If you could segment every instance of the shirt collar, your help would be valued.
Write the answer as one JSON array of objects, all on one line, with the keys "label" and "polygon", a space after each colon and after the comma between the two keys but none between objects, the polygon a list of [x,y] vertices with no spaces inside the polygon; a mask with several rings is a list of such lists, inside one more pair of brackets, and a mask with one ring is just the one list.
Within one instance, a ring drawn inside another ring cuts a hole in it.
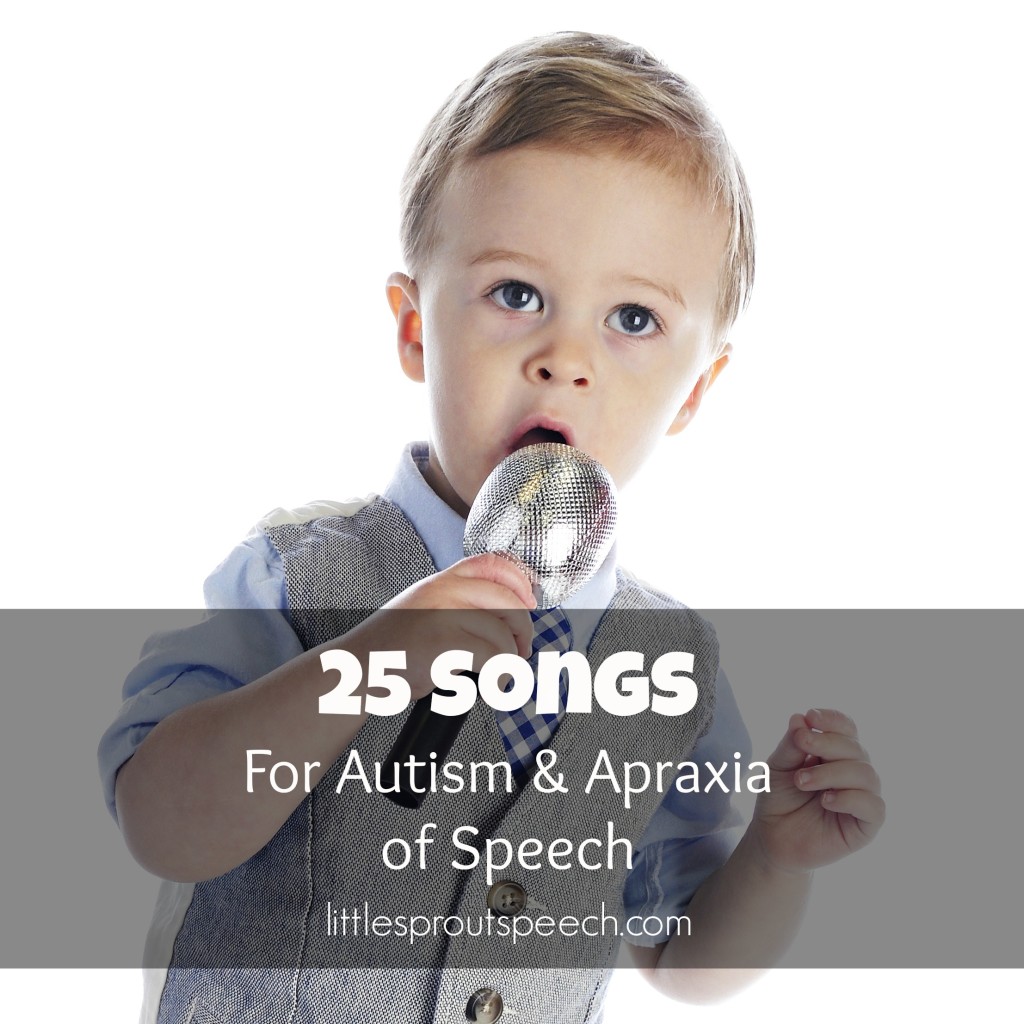
[{"label": "shirt collar", "polygon": [[[464,557],[463,540],[465,521],[432,490],[423,475],[430,452],[426,443],[414,443],[406,447],[384,497],[399,507],[417,531],[439,571],[445,569]],[[581,609],[604,610],[609,605],[616,588],[616,552],[614,546],[593,578],[561,606],[566,609]]]}]

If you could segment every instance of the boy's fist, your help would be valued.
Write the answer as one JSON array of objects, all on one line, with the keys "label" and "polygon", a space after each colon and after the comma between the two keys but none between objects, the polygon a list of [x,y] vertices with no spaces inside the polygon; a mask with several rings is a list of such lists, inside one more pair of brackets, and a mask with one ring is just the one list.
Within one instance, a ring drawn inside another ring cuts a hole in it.
[{"label": "boy's fist", "polygon": [[361,645],[367,650],[405,649],[408,669],[406,674],[414,700],[423,697],[434,689],[429,672],[434,659],[441,653],[452,650],[468,650],[474,655],[474,671],[495,654],[507,653],[529,658],[532,654],[533,626],[529,611],[537,605],[525,573],[510,559],[494,554],[482,554],[461,560],[451,567],[411,586],[358,627]]},{"label": "boy's fist", "polygon": [[793,714],[787,732],[767,762],[771,771],[770,791],[759,796],[751,827],[770,866],[787,871],[806,871],[832,862],[868,844],[884,822],[885,805],[880,793],[880,780],[858,739],[855,722],[837,710],[812,709],[804,715]]}]

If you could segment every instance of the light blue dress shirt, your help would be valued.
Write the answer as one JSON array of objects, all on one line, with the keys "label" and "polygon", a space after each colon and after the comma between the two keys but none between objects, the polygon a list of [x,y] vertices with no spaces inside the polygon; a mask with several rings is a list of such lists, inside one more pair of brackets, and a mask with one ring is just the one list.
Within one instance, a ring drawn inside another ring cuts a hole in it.
[{"label": "light blue dress shirt", "polygon": [[[108,807],[115,818],[114,787],[117,772],[156,724],[179,709],[253,681],[304,652],[286,616],[285,574],[279,555],[264,534],[257,530],[238,545],[206,581],[203,592],[208,608],[265,610],[257,641],[231,648],[210,621],[191,629],[185,648],[179,632],[160,634],[147,641],[139,663],[125,681],[121,711],[100,742],[99,763]],[[672,786],[635,849],[633,870],[628,875],[623,895],[626,913],[648,917],[647,936],[629,939],[633,944],[654,946],[668,936],[658,933],[653,922],[682,914],[700,883],[727,859],[738,840],[742,823],[727,794],[716,787],[711,793],[681,794]],[[408,446],[384,497],[399,507],[419,534],[439,571],[461,559],[465,520],[438,497],[420,472],[428,456],[425,444]],[[686,759],[699,764],[733,762],[736,751],[749,763],[751,743],[726,677],[720,668],[716,682],[716,707],[712,725]],[[575,649],[585,650],[616,589],[614,549],[593,578],[561,606],[571,622]]]}]

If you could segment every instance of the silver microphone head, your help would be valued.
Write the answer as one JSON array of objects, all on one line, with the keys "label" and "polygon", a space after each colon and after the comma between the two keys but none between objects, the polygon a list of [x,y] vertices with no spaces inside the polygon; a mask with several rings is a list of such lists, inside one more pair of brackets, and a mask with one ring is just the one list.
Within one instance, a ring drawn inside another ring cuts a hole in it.
[{"label": "silver microphone head", "polygon": [[559,443],[541,443],[518,449],[501,462],[485,481],[468,514],[463,548],[467,556],[490,552],[506,554],[521,563],[531,577],[539,608],[556,607],[583,586],[596,572],[612,547],[617,511],[615,484],[601,463],[575,448]]}]

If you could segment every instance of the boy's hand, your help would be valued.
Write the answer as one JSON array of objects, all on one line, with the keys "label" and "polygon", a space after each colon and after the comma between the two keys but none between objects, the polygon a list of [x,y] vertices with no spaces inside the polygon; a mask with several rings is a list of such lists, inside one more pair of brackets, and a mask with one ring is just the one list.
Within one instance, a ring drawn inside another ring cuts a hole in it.
[{"label": "boy's hand", "polygon": [[[533,625],[528,611],[536,607],[531,585],[523,571],[509,559],[495,554],[484,554],[467,558],[409,588],[358,627],[367,650],[400,648],[406,650],[408,670],[405,674],[415,700],[431,692],[430,666],[437,655],[450,650],[467,650],[473,653],[475,670],[492,656],[501,653],[517,654],[527,659],[532,655]],[[391,612],[417,612],[396,620]],[[391,627],[400,620],[401,635],[397,636]]]},{"label": "boy's hand", "polygon": [[854,721],[839,711],[812,709],[805,715],[793,714],[786,734],[769,759],[770,791],[759,796],[750,830],[771,867],[790,872],[803,872],[835,861],[869,843],[884,822],[885,805],[880,795],[880,780],[858,738]]}]

